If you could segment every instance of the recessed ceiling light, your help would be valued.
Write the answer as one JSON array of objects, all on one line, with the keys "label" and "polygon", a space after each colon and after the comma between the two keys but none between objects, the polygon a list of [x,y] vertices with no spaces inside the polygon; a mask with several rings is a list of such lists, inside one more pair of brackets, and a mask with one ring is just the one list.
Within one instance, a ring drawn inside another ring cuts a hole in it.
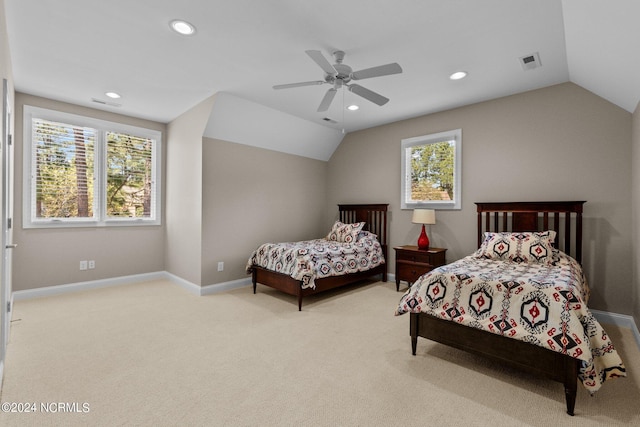
[{"label": "recessed ceiling light", "polygon": [[105,95],[113,99],[117,99],[121,97],[121,95],[115,92],[106,92]]},{"label": "recessed ceiling light", "polygon": [[450,75],[449,78],[452,80],[458,80],[463,78],[467,76],[467,72],[463,71],[459,71]]},{"label": "recessed ceiling light", "polygon": [[173,30],[182,35],[193,35],[196,31],[195,26],[183,20],[174,20],[170,22],[170,26]]},{"label": "recessed ceiling light", "polygon": [[359,106],[354,104],[352,105],[350,105],[346,108],[351,111],[355,111],[359,109]]}]

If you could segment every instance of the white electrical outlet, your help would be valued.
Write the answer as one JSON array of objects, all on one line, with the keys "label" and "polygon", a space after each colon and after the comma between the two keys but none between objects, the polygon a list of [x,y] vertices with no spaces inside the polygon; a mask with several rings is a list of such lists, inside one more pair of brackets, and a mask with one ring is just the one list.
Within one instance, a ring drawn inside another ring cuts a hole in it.
[{"label": "white electrical outlet", "polygon": [[80,263],[79,269],[83,271],[86,270],[87,270],[87,265],[88,265],[86,260],[81,260]]},{"label": "white electrical outlet", "polygon": [[95,269],[95,260],[89,260],[88,263],[88,269]]},{"label": "white electrical outlet", "polygon": [[224,270],[224,262],[218,262],[217,269],[219,272]]}]

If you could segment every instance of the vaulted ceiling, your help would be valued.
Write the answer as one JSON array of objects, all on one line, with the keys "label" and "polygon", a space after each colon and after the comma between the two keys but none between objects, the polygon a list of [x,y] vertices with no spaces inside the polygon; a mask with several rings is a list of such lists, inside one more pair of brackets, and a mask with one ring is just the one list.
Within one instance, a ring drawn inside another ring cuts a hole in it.
[{"label": "vaulted ceiling", "polygon": [[[640,99],[640,2],[633,0],[482,0],[319,0],[216,0],[5,0],[8,33],[16,91],[167,123],[214,93],[223,92],[326,127],[351,131],[561,83],[571,81],[633,113]],[[304,51],[317,49],[333,64],[332,52],[339,50],[346,52],[344,62],[356,71],[397,61],[403,73],[361,80],[356,83],[390,99],[381,107],[347,90],[340,90],[326,112],[316,111],[330,84],[274,90],[273,85],[324,79],[324,71]],[[194,36],[182,36],[170,30],[169,21],[182,18],[197,27]],[[525,71],[520,58],[537,53],[541,66]],[[450,81],[449,74],[461,70],[468,72],[466,79]],[[114,100],[104,96],[106,91],[117,91],[122,97]],[[356,103],[361,108],[354,112],[345,110],[345,106]]]}]

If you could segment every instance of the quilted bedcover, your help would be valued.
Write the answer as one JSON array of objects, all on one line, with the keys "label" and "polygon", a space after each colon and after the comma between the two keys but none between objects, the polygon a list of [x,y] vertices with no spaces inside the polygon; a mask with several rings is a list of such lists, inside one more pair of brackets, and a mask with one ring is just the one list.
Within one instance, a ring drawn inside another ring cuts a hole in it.
[{"label": "quilted bedcover", "polygon": [[341,275],[369,270],[385,263],[382,247],[374,235],[359,238],[356,242],[346,243],[320,239],[296,242],[276,243],[266,243],[261,245],[251,255],[246,266],[246,272],[250,274],[254,265],[287,275],[302,282],[302,289],[315,288],[315,279]]},{"label": "quilted bedcover", "polygon": [[587,308],[589,289],[581,267],[574,259],[560,251],[554,250],[551,263],[519,263],[508,261],[485,259],[471,255],[448,265],[437,268],[419,278],[401,298],[395,314],[399,315],[408,312],[418,313],[423,312],[442,319],[458,322],[465,325],[527,342],[569,355],[582,361],[578,377],[586,389],[591,393],[597,391],[605,380],[626,375],[625,367],[608,336],[602,327]]}]

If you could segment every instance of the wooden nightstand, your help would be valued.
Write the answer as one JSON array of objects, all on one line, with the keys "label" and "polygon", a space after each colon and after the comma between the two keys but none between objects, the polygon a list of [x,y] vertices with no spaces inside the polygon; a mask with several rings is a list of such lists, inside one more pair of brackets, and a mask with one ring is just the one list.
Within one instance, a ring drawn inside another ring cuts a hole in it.
[{"label": "wooden nightstand", "polygon": [[406,246],[394,247],[396,258],[395,270],[396,290],[399,291],[399,285],[401,280],[408,282],[409,285],[414,282],[422,275],[430,271],[435,268],[446,264],[445,256],[447,249],[431,247],[426,250],[421,250],[416,246],[408,245]]}]

